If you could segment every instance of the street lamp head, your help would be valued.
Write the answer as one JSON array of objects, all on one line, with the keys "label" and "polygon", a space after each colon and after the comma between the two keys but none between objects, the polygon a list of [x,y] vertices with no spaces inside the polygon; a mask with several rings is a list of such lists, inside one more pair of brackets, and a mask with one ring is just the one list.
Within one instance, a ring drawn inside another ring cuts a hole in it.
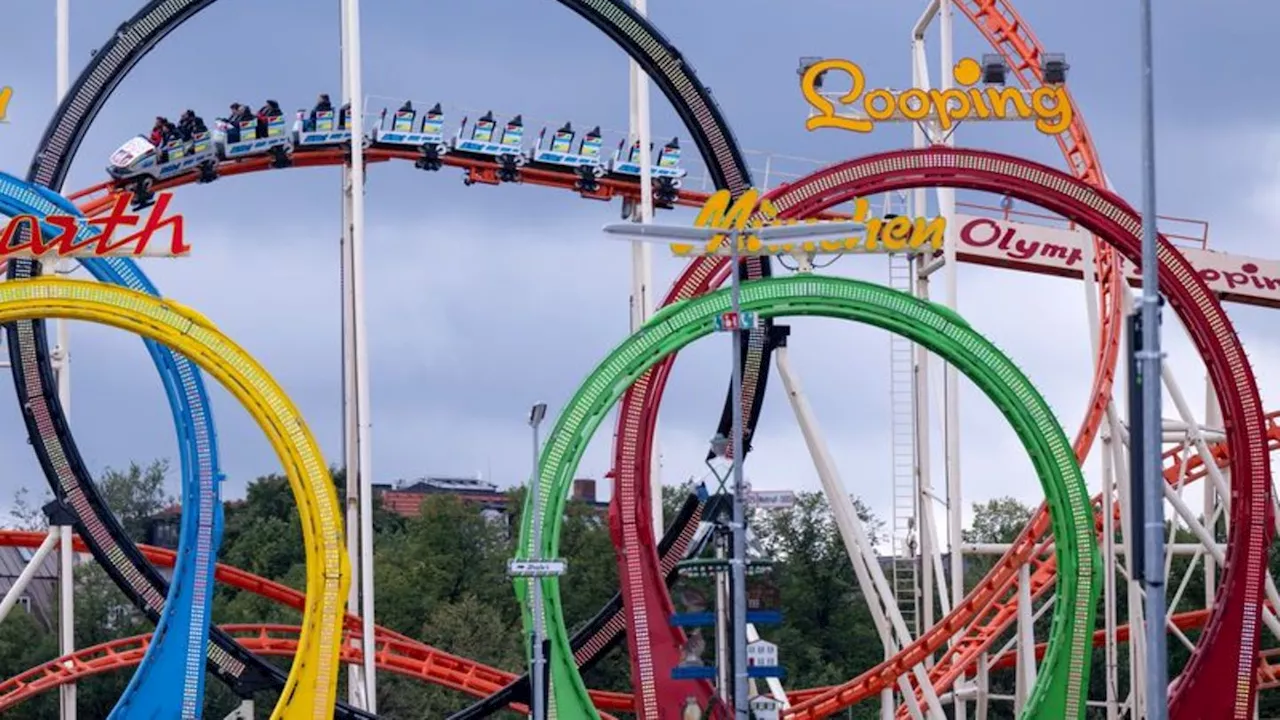
[{"label": "street lamp head", "polygon": [[542,422],[545,417],[547,407],[545,403],[540,403],[533,405],[530,411],[528,422],[530,426],[536,426]]}]

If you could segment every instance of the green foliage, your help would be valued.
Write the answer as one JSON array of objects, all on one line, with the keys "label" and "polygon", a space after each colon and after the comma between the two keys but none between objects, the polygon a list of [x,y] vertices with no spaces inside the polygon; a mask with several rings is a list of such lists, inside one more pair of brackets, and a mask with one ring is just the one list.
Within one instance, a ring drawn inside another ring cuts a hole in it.
[{"label": "green foliage", "polygon": [[971,528],[962,530],[963,541],[975,543],[1010,543],[1019,535],[1033,514],[1033,509],[1010,497],[1006,496],[993,499],[988,502],[974,505],[974,520]]},{"label": "green foliage", "polygon": [[9,512],[10,520],[6,525],[12,529],[28,531],[44,531],[48,526],[48,520],[41,508],[53,498],[46,488],[39,501],[31,500],[28,488],[23,487],[15,492],[13,503]]},{"label": "green foliage", "polygon": [[127,535],[137,542],[142,542],[145,538],[149,520],[161,511],[174,504],[174,498],[165,493],[164,487],[169,468],[167,460],[156,460],[144,468],[133,462],[126,471],[118,471],[109,467],[104,470],[98,481],[99,489],[108,506],[120,521]]},{"label": "green foliage", "polygon": [[[402,518],[378,508],[375,513],[375,553],[378,623],[447,651],[517,673],[525,669],[526,645],[518,606],[505,567],[513,553],[525,491],[517,487],[507,497],[508,517],[446,495],[424,495],[420,517]],[[763,635],[781,646],[790,688],[839,683],[883,661],[882,646],[825,499],[818,493],[800,493],[795,508],[752,514],[752,524],[763,552],[777,561],[773,572],[749,581],[775,585],[785,619],[780,626],[759,628]],[[291,488],[283,476],[269,474],[250,483],[244,501],[228,503],[221,560],[301,590],[305,582],[305,557]],[[561,553],[570,567],[562,583],[562,599],[570,628],[578,628],[617,592],[616,558],[605,515],[585,503],[569,502],[561,535]],[[92,562],[77,569],[76,643],[78,648],[144,633],[152,629]],[[161,462],[103,473],[103,490],[131,536],[144,535],[148,517],[173,502],[163,493],[167,465]],[[440,718],[473,702],[462,694],[384,672],[379,675],[379,711],[382,718]],[[8,677],[57,656],[57,636],[19,610],[0,623],[0,677]],[[975,505],[973,526],[963,532],[967,542],[1012,542],[1033,510],[1007,496]],[[299,612],[221,585],[215,593],[213,616],[216,623],[298,623]],[[81,717],[107,717],[130,675],[119,671],[84,679],[77,687]],[[586,675],[590,688],[629,690],[629,666],[624,649],[612,652]],[[56,716],[57,693],[48,693],[5,712],[5,719],[34,720]],[[211,675],[207,680],[206,718],[225,717],[239,701]],[[1185,585],[1178,612],[1204,607],[1204,573],[1198,565]],[[44,520],[37,507],[21,493],[11,514],[16,526],[39,528]],[[886,541],[885,525],[859,500],[854,505],[874,543]],[[673,518],[694,485],[662,487],[665,514]],[[994,564],[994,556],[966,556],[966,587],[970,587]],[[1010,670],[992,671],[991,692],[1011,695],[1015,684]],[[1174,558],[1168,596],[1173,597],[1192,558]],[[879,718],[878,700],[872,699],[837,717]],[[1128,692],[1127,645],[1119,646],[1120,698]],[[1171,636],[1171,671],[1180,671],[1189,653]],[[1263,718],[1280,714],[1280,700],[1266,692],[1260,705]],[[1123,624],[1127,605],[1125,580],[1117,577],[1118,614]],[[994,700],[988,717],[1013,718],[1011,704]],[[275,704],[275,694],[262,692],[256,699],[260,718]],[[1095,670],[1091,697],[1103,698],[1102,673]],[[706,579],[682,582],[712,598]],[[1049,613],[1035,625],[1038,642],[1047,636]],[[332,471],[340,498],[344,494],[345,474],[339,469]],[[1272,551],[1272,572],[1280,571],[1280,552]],[[1095,669],[1104,666],[1104,650],[1095,651]],[[1175,542],[1192,542],[1189,532],[1178,531]],[[288,658],[271,660],[286,669]],[[993,645],[1004,646],[1008,632]],[[345,673],[339,693],[345,698]]]}]

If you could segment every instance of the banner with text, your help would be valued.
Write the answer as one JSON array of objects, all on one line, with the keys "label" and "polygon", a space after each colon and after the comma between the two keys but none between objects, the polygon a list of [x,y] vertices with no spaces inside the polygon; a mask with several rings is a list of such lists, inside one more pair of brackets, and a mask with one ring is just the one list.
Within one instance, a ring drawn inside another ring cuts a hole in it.
[{"label": "banner with text", "polygon": [[[949,240],[958,236],[958,254],[963,261],[1021,269],[1027,271],[1081,278],[1084,260],[1084,243],[1091,242],[1091,234],[1087,230],[1060,228],[991,217],[957,214],[947,231]],[[1280,260],[1267,260],[1194,248],[1179,247],[1207,285],[1226,300],[1255,305],[1280,308]],[[1139,285],[1140,270],[1131,263],[1122,260],[1123,272],[1131,285]]]}]

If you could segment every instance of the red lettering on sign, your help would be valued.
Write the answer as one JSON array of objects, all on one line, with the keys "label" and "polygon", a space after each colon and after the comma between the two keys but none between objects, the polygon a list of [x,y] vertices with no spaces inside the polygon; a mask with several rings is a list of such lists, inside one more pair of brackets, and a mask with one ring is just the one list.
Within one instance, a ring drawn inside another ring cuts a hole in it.
[{"label": "red lettering on sign", "polygon": [[[165,193],[157,196],[155,205],[141,229],[118,240],[114,239],[121,229],[137,227],[141,216],[128,210],[134,199],[130,192],[117,195],[109,212],[104,216],[86,220],[67,215],[51,215],[41,220],[32,215],[22,215],[10,219],[0,235],[0,259],[19,255],[39,258],[46,255],[103,257],[127,255],[136,257],[146,254],[150,240],[163,229],[169,228],[171,233],[169,255],[178,256],[188,254],[191,248],[185,243],[183,217],[179,214],[165,216],[172,194]],[[98,235],[77,243],[77,237],[85,222],[91,227],[100,227]],[[57,232],[46,240],[41,224],[57,228]]]}]

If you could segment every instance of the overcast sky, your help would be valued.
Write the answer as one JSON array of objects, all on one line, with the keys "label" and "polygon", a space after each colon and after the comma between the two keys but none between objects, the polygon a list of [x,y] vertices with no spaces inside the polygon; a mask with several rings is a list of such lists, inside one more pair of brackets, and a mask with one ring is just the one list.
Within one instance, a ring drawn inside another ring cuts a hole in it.
[{"label": "overcast sky", "polygon": [[[481,474],[506,487],[528,475],[527,407],[537,400],[561,408],[581,380],[628,331],[629,249],[601,238],[600,225],[618,219],[618,208],[534,187],[464,187],[457,169],[427,175],[406,164],[383,164],[371,169],[367,207],[368,308],[374,475],[380,483],[430,474]],[[330,167],[262,173],[179,190],[173,209],[185,213],[194,253],[185,260],[145,260],[144,268],[164,292],[199,309],[264,363],[300,406],[331,462],[340,459],[339,170]],[[1160,213],[1208,220],[1212,247],[1269,258],[1280,223],[1280,97],[1258,89],[1273,84],[1263,73],[1280,7],[1246,2],[1159,4],[1155,29]],[[452,129],[462,113],[524,114],[532,135],[545,121],[626,128],[627,58],[598,32],[557,3],[495,0],[483,3],[364,3],[365,90],[382,104],[443,102]],[[886,126],[869,135],[806,131],[794,68],[799,55],[847,57],[865,67],[871,86],[909,84],[909,32],[922,3],[807,0],[782,13],[778,3],[650,0],[651,15],[711,87],[744,148],[818,160],[774,162],[793,171],[911,143],[907,126]],[[257,106],[270,97],[288,110],[309,105],[318,92],[340,93],[337,3],[222,1],[166,39],[117,90],[86,138],[66,190],[100,182],[109,153],[160,113],[175,118],[189,106],[211,121],[234,100]],[[831,320],[793,321],[792,355],[846,484],[888,517],[888,335]],[[1079,425],[1092,372],[1081,283],[965,265],[960,272],[960,311],[1019,363],[1052,403],[1069,434]],[[1133,3],[1084,0],[1073,3],[1023,3],[1027,20],[1048,49],[1069,53],[1071,88],[1118,191],[1140,205],[1137,11]],[[118,331],[74,324],[72,428],[91,470],[178,455],[166,402],[141,342]],[[5,9],[7,40],[0,48],[0,84],[15,88],[7,125],[0,126],[0,168],[23,175],[55,101],[52,3],[12,3]],[[712,337],[680,356],[662,412],[663,481],[701,474],[705,445],[719,417],[728,378],[728,341]],[[1010,493],[1032,504],[1042,497],[1025,455],[990,403],[967,380],[961,398],[964,504]],[[747,471],[757,489],[817,489],[816,475],[775,373]],[[229,497],[240,496],[248,480],[280,467],[255,424],[219,387],[213,398]],[[8,382],[0,382],[0,508],[23,486],[45,489]],[[1280,405],[1280,343],[1269,311],[1232,306],[1270,408]],[[73,2],[72,75],[140,3],[136,0]],[[957,143],[1021,154],[1062,168],[1058,146],[1024,123],[960,127]],[[1192,405],[1203,408],[1203,370],[1176,322],[1169,321],[1165,344]],[[842,259],[828,271],[888,282],[885,258]],[[579,475],[600,478],[609,467],[610,420],[588,452]],[[655,140],[688,135],[657,91],[653,92]],[[976,30],[957,13],[957,55],[979,56],[989,50]],[[656,294],[662,296],[682,262],[655,252]],[[665,222],[691,220],[684,211],[662,214]]]}]

